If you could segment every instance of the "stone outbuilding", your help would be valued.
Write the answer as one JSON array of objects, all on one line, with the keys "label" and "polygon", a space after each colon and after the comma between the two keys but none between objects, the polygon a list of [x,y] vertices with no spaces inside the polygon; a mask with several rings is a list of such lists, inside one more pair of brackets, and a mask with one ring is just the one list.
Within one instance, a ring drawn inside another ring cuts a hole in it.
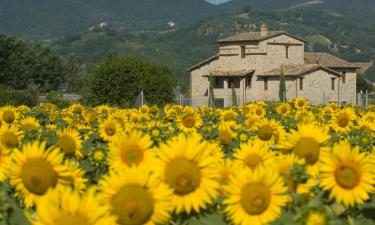
[{"label": "stone outbuilding", "polygon": [[191,67],[187,71],[190,77],[190,88],[191,106],[198,107],[208,105],[210,96],[209,79],[214,79],[210,82],[213,86],[214,100],[216,107],[227,107],[233,105],[232,84],[234,88],[238,104],[261,100],[268,101],[279,101],[279,79],[281,72],[286,76],[286,99],[293,99],[299,97],[304,97],[314,104],[327,104],[331,102],[336,102],[340,104],[350,103],[355,104],[356,100],[356,78],[358,66],[327,53],[305,52],[305,40],[283,31],[268,31],[267,25],[262,25],[260,32],[254,32],[242,33],[218,40],[219,48],[218,54]]}]

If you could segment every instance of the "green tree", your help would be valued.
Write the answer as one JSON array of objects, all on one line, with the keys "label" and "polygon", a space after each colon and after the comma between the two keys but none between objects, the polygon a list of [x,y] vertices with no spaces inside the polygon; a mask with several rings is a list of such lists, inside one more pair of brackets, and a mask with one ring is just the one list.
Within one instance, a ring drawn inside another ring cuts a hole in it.
[{"label": "green tree", "polygon": [[365,92],[367,90],[371,92],[372,91],[374,91],[374,85],[360,73],[358,73],[357,76],[357,92],[361,91]]},{"label": "green tree", "polygon": [[279,98],[281,102],[285,102],[286,101],[285,97],[286,87],[285,80],[285,76],[283,68],[281,68],[279,79]]},{"label": "green tree", "polygon": [[151,63],[141,58],[131,56],[126,58],[122,58],[117,56],[110,56],[96,66],[89,79],[89,84],[87,96],[89,103],[93,105],[106,104],[127,107],[133,106],[139,93],[143,90],[147,101],[151,104],[156,104],[160,105],[170,102],[173,98],[173,89],[176,84],[175,74],[165,66]]},{"label": "green tree", "polygon": [[176,78],[174,73],[167,67],[163,65],[149,63],[145,70],[143,74],[143,83],[142,88],[144,92],[146,100],[149,104],[153,104],[162,105],[171,102],[174,96],[173,90],[176,85]]},{"label": "green tree", "polygon": [[34,45],[30,47],[19,37],[9,37],[3,34],[0,34],[0,84],[2,84],[18,90],[27,88],[31,84],[37,86],[40,91],[45,92],[58,89],[59,85],[69,78],[71,82],[70,78],[79,79],[83,70],[77,70],[76,68],[81,66],[72,59],[66,60],[60,56],[53,50],[49,48],[45,48],[38,45]]},{"label": "green tree", "polygon": [[236,106],[238,105],[237,100],[237,95],[235,89],[235,85],[234,81],[231,81],[232,97],[232,106]]},{"label": "green tree", "polygon": [[214,77],[210,75],[209,78],[209,106],[211,107],[215,107],[215,105],[214,98],[215,100],[214,93]]}]

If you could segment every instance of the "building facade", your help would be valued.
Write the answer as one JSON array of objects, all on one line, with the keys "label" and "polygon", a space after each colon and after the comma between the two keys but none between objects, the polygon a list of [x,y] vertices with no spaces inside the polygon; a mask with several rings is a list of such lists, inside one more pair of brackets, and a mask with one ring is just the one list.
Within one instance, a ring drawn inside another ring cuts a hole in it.
[{"label": "building facade", "polygon": [[192,106],[197,107],[208,105],[210,97],[210,82],[212,86],[215,105],[219,107],[227,107],[233,104],[233,84],[238,105],[261,100],[268,101],[279,101],[279,77],[282,72],[286,78],[286,99],[293,99],[299,97],[304,97],[314,104],[327,104],[331,102],[337,102],[341,104],[347,103],[356,104],[356,78],[358,66],[327,53],[321,53],[305,52],[305,40],[284,32],[268,31],[267,25],[261,25],[261,32],[242,33],[218,40],[219,50],[218,54],[187,69],[187,73],[190,77],[190,94]]}]

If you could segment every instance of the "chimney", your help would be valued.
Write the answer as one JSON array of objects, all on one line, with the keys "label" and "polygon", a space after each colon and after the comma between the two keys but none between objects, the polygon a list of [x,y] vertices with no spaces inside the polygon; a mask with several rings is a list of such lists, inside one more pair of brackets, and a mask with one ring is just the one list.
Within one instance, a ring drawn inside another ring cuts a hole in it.
[{"label": "chimney", "polygon": [[264,37],[268,35],[268,26],[267,25],[263,23],[261,26],[261,32],[260,30],[261,37]]}]

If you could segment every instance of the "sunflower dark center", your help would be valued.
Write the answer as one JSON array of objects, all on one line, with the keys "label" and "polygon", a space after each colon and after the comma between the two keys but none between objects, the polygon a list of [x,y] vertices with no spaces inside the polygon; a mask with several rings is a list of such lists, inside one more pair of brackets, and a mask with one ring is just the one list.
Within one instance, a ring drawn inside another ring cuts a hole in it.
[{"label": "sunflower dark center", "polygon": [[115,135],[116,131],[116,129],[114,125],[108,125],[107,127],[106,125],[105,132],[108,136],[112,136]]},{"label": "sunflower dark center", "polygon": [[225,122],[226,121],[234,121],[236,119],[234,114],[232,113],[226,113],[223,118]]},{"label": "sunflower dark center", "polygon": [[170,162],[169,163],[166,169],[165,175],[166,179],[166,183],[173,189],[175,194],[181,195],[185,195],[195,191],[199,186],[201,182],[201,171],[199,167],[196,163],[184,158],[177,158]]},{"label": "sunflower dark center", "polygon": [[14,112],[11,110],[5,110],[3,113],[3,120],[7,123],[11,123],[15,120],[15,116],[16,117]]},{"label": "sunflower dark center", "polygon": [[53,188],[57,185],[58,176],[51,164],[42,159],[32,159],[27,161],[26,161],[21,170],[21,178],[23,183],[28,191],[36,195],[43,195],[47,192],[49,188]]},{"label": "sunflower dark center", "polygon": [[251,154],[245,159],[245,163],[249,168],[254,169],[262,162],[262,158],[259,156],[255,154]]},{"label": "sunflower dark center", "polygon": [[360,173],[352,166],[343,166],[345,165],[338,167],[335,171],[335,178],[337,182],[342,188],[347,189],[352,189],[358,185],[360,181]]},{"label": "sunflower dark center", "polygon": [[271,126],[267,125],[265,125],[260,128],[258,132],[258,136],[261,140],[266,141],[270,140],[271,139],[273,134],[273,130]]},{"label": "sunflower dark center", "polygon": [[83,217],[79,215],[64,214],[53,222],[54,225],[89,225],[89,223],[86,218]]},{"label": "sunflower dark center", "polygon": [[146,224],[153,215],[154,207],[154,200],[152,196],[147,189],[139,187],[128,186],[123,188],[112,198],[112,213],[118,217],[117,222],[121,225],[139,225]]},{"label": "sunflower dark center", "polygon": [[1,141],[4,146],[8,148],[14,148],[18,146],[19,142],[17,137],[15,133],[13,132],[11,132],[7,131],[9,132],[4,132],[2,136],[2,140]]},{"label": "sunflower dark center", "polygon": [[338,116],[337,120],[337,124],[341,127],[346,127],[349,123],[349,119],[347,115],[343,114],[343,115]]},{"label": "sunflower dark center", "polygon": [[271,195],[268,189],[264,184],[258,183],[252,183],[254,184],[249,184],[244,187],[241,194],[241,204],[243,208],[248,214],[253,215],[259,215],[266,211],[268,208],[270,204],[271,200]]},{"label": "sunflower dark center", "polygon": [[122,151],[121,158],[124,163],[130,167],[135,165],[137,166],[142,162],[144,155],[143,150],[137,145],[131,145],[133,144],[126,146]]},{"label": "sunflower dark center", "polygon": [[184,116],[183,121],[183,125],[188,128],[190,128],[194,127],[195,123],[195,119],[193,115],[186,115],[188,116]]},{"label": "sunflower dark center", "polygon": [[58,146],[64,151],[66,155],[71,156],[73,156],[75,153],[77,149],[76,141],[71,137],[67,135],[63,135],[59,137],[59,139]]},{"label": "sunflower dark center", "polygon": [[301,138],[297,143],[293,149],[294,153],[297,157],[305,159],[306,163],[312,165],[316,163],[319,159],[320,153],[320,145],[317,141],[312,138],[308,137],[304,137],[306,138]]}]

